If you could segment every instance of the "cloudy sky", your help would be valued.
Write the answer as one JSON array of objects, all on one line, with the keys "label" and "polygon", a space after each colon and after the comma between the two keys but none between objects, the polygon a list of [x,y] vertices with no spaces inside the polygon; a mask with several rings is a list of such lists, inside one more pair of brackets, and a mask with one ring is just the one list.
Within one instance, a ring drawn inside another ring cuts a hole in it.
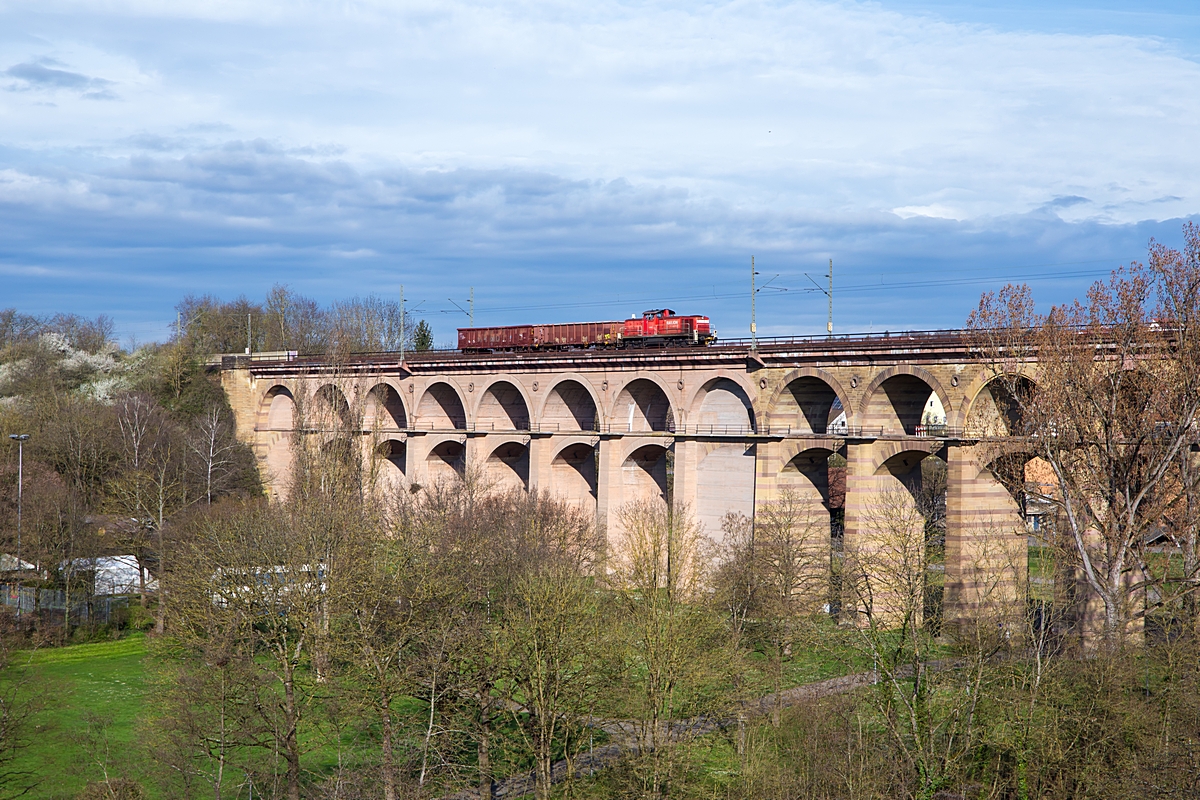
[{"label": "cloudy sky", "polygon": [[112,315],[124,340],[163,337],[186,293],[260,297],[277,281],[323,301],[358,294],[396,295],[400,285],[445,342],[467,318],[453,308],[474,287],[479,324],[615,318],[659,304],[710,315],[723,336],[743,336],[749,325],[749,257],[772,285],[758,296],[760,334],[824,331],[825,296],[809,290],[835,260],[835,324],[840,331],[957,327],[984,290],[1024,279],[1046,304],[1073,297],[1113,267],[1144,255],[1149,238],[1178,244],[1182,221],[1200,214],[1200,12],[1194,0],[1083,0],[639,3],[569,0],[466,2],[155,0],[0,2],[0,307]]}]

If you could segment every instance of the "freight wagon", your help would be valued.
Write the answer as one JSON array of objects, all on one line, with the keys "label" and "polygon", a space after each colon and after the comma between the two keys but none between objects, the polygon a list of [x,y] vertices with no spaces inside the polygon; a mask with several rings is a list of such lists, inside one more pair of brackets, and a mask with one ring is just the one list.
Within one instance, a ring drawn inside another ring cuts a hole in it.
[{"label": "freight wagon", "polygon": [[580,348],[615,346],[620,339],[623,327],[623,322],[589,322],[585,323],[572,323],[466,328],[458,328],[458,349],[465,352],[481,352],[523,350]]},{"label": "freight wagon", "polygon": [[619,321],[506,326],[458,329],[458,349],[464,352],[482,352],[606,348],[621,349],[635,347],[707,345],[716,340],[708,318],[701,316],[679,316],[669,309],[655,309],[643,313],[642,317]]}]

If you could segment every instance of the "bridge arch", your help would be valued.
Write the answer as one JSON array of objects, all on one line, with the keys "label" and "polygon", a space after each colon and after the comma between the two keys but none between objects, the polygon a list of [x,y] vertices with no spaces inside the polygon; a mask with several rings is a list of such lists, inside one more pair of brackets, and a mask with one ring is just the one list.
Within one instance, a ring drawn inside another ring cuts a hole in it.
[{"label": "bridge arch", "polygon": [[363,421],[363,431],[394,431],[405,430],[408,426],[408,417],[402,396],[397,388],[386,382],[379,382],[368,392],[364,406]]},{"label": "bridge arch", "polygon": [[755,410],[747,387],[738,379],[723,372],[717,376],[709,379],[696,389],[687,405],[687,428],[700,434],[706,430],[712,433],[748,433],[757,431]]},{"label": "bridge arch", "polygon": [[264,464],[265,479],[264,484],[272,489],[280,497],[286,495],[286,488],[292,474],[293,460],[294,433],[296,425],[296,404],[292,390],[285,385],[276,384],[265,393],[258,409],[258,426],[259,436],[265,451],[261,451]]},{"label": "bridge arch", "polygon": [[919,367],[907,365],[897,365],[881,371],[872,381],[865,391],[860,417],[860,424],[864,432],[880,430],[886,435],[916,435],[931,396],[936,398],[943,411],[946,420],[950,419],[954,409],[947,393],[933,374]]},{"label": "bridge arch", "polygon": [[840,406],[847,425],[856,425],[854,411],[849,402],[847,393],[835,376],[823,370],[805,367],[794,370],[785,375],[780,385],[772,395],[765,411],[765,424],[771,429],[788,429],[804,433],[821,434],[829,433],[836,414],[832,413],[836,406]]},{"label": "bridge arch", "polygon": [[665,503],[668,499],[669,489],[667,466],[668,449],[661,444],[644,444],[633,447],[622,463],[622,497],[625,503],[647,500],[660,500]]},{"label": "bridge arch", "polygon": [[354,428],[352,410],[344,392],[339,386],[333,383],[325,383],[317,387],[306,407],[302,407],[304,427],[329,432],[335,431],[344,432]]},{"label": "bridge arch", "polygon": [[519,383],[506,377],[500,377],[490,381],[481,392],[472,416],[474,429],[484,431],[530,431],[530,405],[528,397]]},{"label": "bridge arch", "polygon": [[590,381],[580,375],[568,374],[559,379],[546,393],[538,412],[537,421],[540,430],[554,432],[599,430],[602,423],[600,416],[600,401]]},{"label": "bridge arch", "polygon": [[498,443],[488,442],[489,452],[484,461],[484,467],[488,481],[494,488],[502,491],[516,489],[527,490],[529,485],[530,453],[528,442],[517,439],[509,439]]},{"label": "bridge arch", "polygon": [[671,392],[657,375],[635,377],[625,384],[615,395],[609,419],[613,430],[628,432],[669,431],[678,421],[677,409],[671,400]]},{"label": "bridge arch", "polygon": [[422,391],[416,405],[416,417],[415,422],[421,429],[432,430],[466,429],[466,415],[461,393],[457,387],[447,380],[440,380],[432,383]]},{"label": "bridge arch", "polygon": [[461,477],[466,467],[466,448],[465,443],[456,438],[448,438],[431,447],[425,461],[425,472],[428,480],[432,483],[438,483],[456,480]]},{"label": "bridge arch", "polygon": [[377,444],[374,449],[373,465],[378,483],[386,492],[393,493],[403,487],[408,472],[407,457],[407,442],[396,438],[386,438]]},{"label": "bridge arch", "polygon": [[595,512],[598,495],[597,447],[589,441],[580,441],[576,440],[560,447],[551,458],[551,489],[552,493],[569,502],[573,502],[591,512]]},{"label": "bridge arch", "polygon": [[831,501],[830,492],[830,472],[829,461],[834,452],[831,448],[818,446],[804,448],[784,462],[778,471],[777,492],[781,495],[790,490],[805,501],[829,509]]},{"label": "bridge arch", "polygon": [[958,416],[960,426],[964,432],[974,437],[1024,436],[1021,404],[1037,385],[1030,377],[1022,372],[988,376],[986,380],[980,381],[974,392],[960,408]]},{"label": "bridge arch", "polygon": [[288,386],[281,384],[276,384],[265,392],[259,405],[257,416],[257,429],[261,431],[293,431],[295,427],[295,401],[293,392]]}]

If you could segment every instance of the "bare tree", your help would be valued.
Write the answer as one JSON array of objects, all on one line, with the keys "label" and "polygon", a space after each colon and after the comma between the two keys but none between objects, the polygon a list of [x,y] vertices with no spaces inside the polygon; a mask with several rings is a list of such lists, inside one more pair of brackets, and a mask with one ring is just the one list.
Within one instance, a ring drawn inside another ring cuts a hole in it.
[{"label": "bare tree", "polygon": [[[898,486],[880,492],[867,507],[865,521],[869,536],[847,551],[845,584],[864,613],[849,637],[874,666],[877,683],[868,698],[907,768],[914,797],[929,798],[955,780],[978,738],[976,714],[988,674],[987,663],[1006,644],[1013,627],[1010,570],[990,571],[991,581],[980,587],[976,624],[963,632],[954,651],[939,645],[923,621],[929,556],[926,516],[908,489]],[[975,552],[981,566],[992,569],[1007,553],[1012,534],[1005,532],[979,532]]]},{"label": "bare tree", "polygon": [[[134,525],[118,528],[130,532],[125,541],[133,550],[138,563],[140,603],[146,607],[146,577],[148,567],[147,550],[153,546],[157,552],[160,572],[163,564],[163,530],[169,514],[185,506],[187,500],[179,456],[178,431],[163,409],[146,395],[133,394],[124,396],[117,404],[116,415],[121,446],[120,476],[108,483],[109,505]],[[161,633],[163,607],[160,602],[158,619]]]},{"label": "bare tree", "polygon": [[[976,333],[976,346],[1010,412],[1012,433],[1025,437],[1028,450],[1050,465],[1056,484],[1042,499],[1054,507],[1085,585],[1102,606],[1101,634],[1110,645],[1117,644],[1138,627],[1146,612],[1146,589],[1153,586],[1158,597],[1195,591],[1200,576],[1194,571],[1168,583],[1164,566],[1155,562],[1146,544],[1163,535],[1177,536],[1184,552],[1194,545],[1189,506],[1200,472],[1186,467],[1200,421],[1200,229],[1190,222],[1184,229],[1186,245],[1182,252],[1151,243],[1149,266],[1136,263],[1115,272],[1109,282],[1094,284],[1085,303],[1054,307],[1045,317],[1036,313],[1028,287],[1008,287],[998,295],[986,294],[967,323]],[[1190,568],[1200,567],[1192,557]]]},{"label": "bare tree", "polygon": [[180,782],[185,798],[198,795],[198,786],[208,785],[214,800],[222,800],[239,775],[252,768],[247,752],[269,746],[271,742],[270,730],[264,726],[255,709],[255,700],[262,691],[262,676],[251,667],[245,654],[238,651],[238,642],[213,639],[198,650],[186,652],[181,659],[165,655],[157,660],[158,672],[153,677],[159,710],[143,733],[145,747],[151,760]]},{"label": "bare tree", "polygon": [[225,408],[213,403],[193,424],[193,429],[187,443],[188,448],[195,458],[204,488],[205,503],[211,504],[215,494],[225,488],[230,477],[234,474],[237,463],[237,441]]},{"label": "bare tree", "polygon": [[441,589],[428,556],[427,543],[413,541],[386,528],[380,520],[367,517],[345,544],[331,586],[331,602],[335,609],[334,650],[343,674],[366,695],[363,703],[379,725],[381,756],[380,775],[385,800],[396,800],[399,783],[397,752],[401,730],[395,704],[420,691],[417,679],[419,654],[424,636],[428,633]]},{"label": "bare tree", "polygon": [[32,448],[39,458],[53,467],[79,495],[82,500],[90,505],[101,499],[105,483],[120,460],[120,445],[114,433],[118,428],[113,410],[106,406],[69,397],[42,410],[47,416],[41,434]]},{"label": "bare tree", "polygon": [[628,693],[637,713],[638,772],[643,791],[653,799],[668,796],[672,782],[681,779],[680,765],[676,759],[678,742],[689,735],[690,727],[680,722],[684,716],[714,710],[703,706],[703,686],[736,668],[736,658],[731,647],[732,639],[718,616],[710,612],[701,602],[707,588],[708,564],[700,529],[686,508],[673,510],[657,499],[626,504],[618,514],[620,530],[610,556],[610,580],[619,591],[624,607],[623,626],[627,667],[635,677]]},{"label": "bare tree", "polygon": [[263,325],[266,350],[295,350],[305,353],[323,352],[326,347],[326,322],[324,313],[315,301],[291,291],[286,285],[276,284],[268,294]]},{"label": "bare tree", "polygon": [[[524,522],[536,528],[518,535],[542,537],[547,548],[538,553],[526,573],[517,576],[501,603],[497,635],[497,653],[512,718],[534,758],[537,793],[540,799],[549,797],[554,756],[560,746],[570,758],[579,743],[571,741],[579,731],[579,722],[593,707],[604,676],[605,655],[611,643],[603,617],[605,603],[596,590],[590,573],[598,561],[599,543],[592,521],[574,506],[544,498],[535,498],[536,506],[527,509]],[[518,496],[510,496],[518,507],[526,504]]]},{"label": "bare tree", "polygon": [[754,563],[759,585],[755,615],[759,635],[767,647],[773,680],[776,704],[772,712],[772,723],[778,728],[781,719],[784,666],[794,647],[827,600],[830,564],[829,515],[823,504],[786,488],[778,498],[764,504],[754,529]]},{"label": "bare tree", "polygon": [[0,669],[4,670],[6,678],[0,686],[0,797],[8,799],[22,796],[36,786],[40,776],[24,767],[18,758],[34,742],[35,728],[35,716],[46,704],[48,686],[32,667],[14,662],[8,641],[0,640]]},{"label": "bare tree", "polygon": [[313,675],[309,668],[312,644],[324,621],[329,574],[323,550],[313,547],[311,538],[296,533],[292,516],[261,503],[234,503],[197,515],[179,555],[179,568],[168,575],[181,642],[200,649],[213,640],[229,642],[229,652],[237,654],[243,667],[267,678],[253,699],[254,707],[270,733],[270,744],[285,762],[285,783],[288,800],[300,800],[303,749],[301,729],[313,699]]}]

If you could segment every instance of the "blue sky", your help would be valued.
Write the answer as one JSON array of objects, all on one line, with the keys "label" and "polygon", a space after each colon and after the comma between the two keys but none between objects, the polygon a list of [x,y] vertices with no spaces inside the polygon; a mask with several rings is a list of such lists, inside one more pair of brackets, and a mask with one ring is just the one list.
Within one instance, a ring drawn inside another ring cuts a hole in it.
[{"label": "blue sky", "polygon": [[122,340],[162,338],[186,293],[260,297],[277,281],[323,301],[358,294],[396,295],[400,283],[444,342],[466,318],[451,309],[474,287],[479,324],[622,317],[658,304],[710,315],[724,337],[746,334],[750,255],[773,285],[758,296],[760,334],[823,332],[826,298],[804,289],[835,259],[835,325],[839,331],[957,327],[984,290],[1026,279],[1044,304],[1073,298],[1114,266],[1143,256],[1149,238],[1178,244],[1182,220],[1200,215],[1200,13],[1195,2],[758,2],[304,2],[217,0],[0,2],[0,307],[113,315]]}]

